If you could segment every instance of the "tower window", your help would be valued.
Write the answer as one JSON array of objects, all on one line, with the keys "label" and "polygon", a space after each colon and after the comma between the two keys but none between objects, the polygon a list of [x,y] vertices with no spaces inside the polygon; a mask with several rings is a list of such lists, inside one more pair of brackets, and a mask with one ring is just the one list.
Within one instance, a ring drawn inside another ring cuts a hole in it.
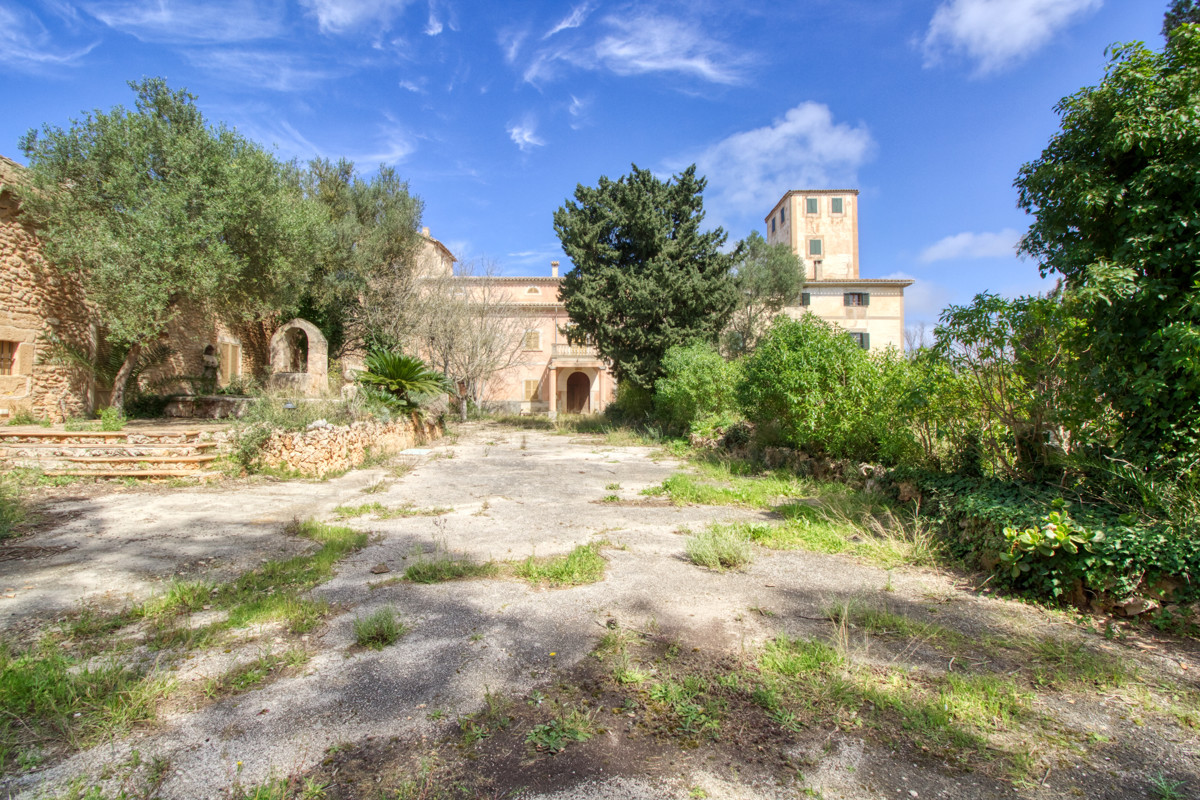
[{"label": "tower window", "polygon": [[811,256],[818,256],[822,255],[822,240],[817,238],[809,240],[808,254]]},{"label": "tower window", "polygon": [[806,198],[806,214],[819,214],[819,198],[814,197]]},{"label": "tower window", "polygon": [[843,198],[837,197],[831,199],[831,214],[844,214],[844,203]]}]

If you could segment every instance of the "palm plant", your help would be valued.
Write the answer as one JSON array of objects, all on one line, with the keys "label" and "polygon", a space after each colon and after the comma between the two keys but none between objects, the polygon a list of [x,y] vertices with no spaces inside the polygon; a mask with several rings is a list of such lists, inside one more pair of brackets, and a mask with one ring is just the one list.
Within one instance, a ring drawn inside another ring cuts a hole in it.
[{"label": "palm plant", "polygon": [[376,350],[369,353],[365,360],[366,370],[358,375],[357,380],[370,390],[369,394],[377,399],[384,400],[387,404],[404,411],[414,411],[431,395],[448,392],[450,388],[447,380],[443,374],[429,368],[421,359],[391,351]]},{"label": "palm plant", "polygon": [[[85,346],[66,341],[52,332],[47,332],[43,338],[45,346],[40,350],[38,360],[42,363],[68,367],[91,380],[100,391],[111,391],[119,371],[129,351],[129,346],[112,343],[102,339],[94,354]],[[143,346],[129,375],[128,384],[132,389],[132,394],[136,394],[139,388],[139,378],[145,373],[168,362],[174,351],[164,343],[154,342]]]}]

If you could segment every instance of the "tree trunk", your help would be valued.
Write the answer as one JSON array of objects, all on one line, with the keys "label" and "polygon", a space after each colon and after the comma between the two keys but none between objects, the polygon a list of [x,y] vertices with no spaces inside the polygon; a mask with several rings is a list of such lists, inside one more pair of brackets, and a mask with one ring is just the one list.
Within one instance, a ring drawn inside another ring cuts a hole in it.
[{"label": "tree trunk", "polygon": [[123,411],[127,383],[142,349],[141,343],[135,343],[130,348],[119,370],[114,379],[110,403],[111,407]]},{"label": "tree trunk", "polygon": [[460,395],[459,406],[460,404],[460,422],[465,423],[468,419],[468,399],[465,392]]}]

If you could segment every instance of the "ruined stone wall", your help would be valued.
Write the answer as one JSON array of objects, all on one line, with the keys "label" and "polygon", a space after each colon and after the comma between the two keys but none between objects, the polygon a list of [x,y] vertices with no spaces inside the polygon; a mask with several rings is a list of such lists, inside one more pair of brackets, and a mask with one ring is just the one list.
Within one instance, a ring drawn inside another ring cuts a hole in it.
[{"label": "ruined stone wall", "polygon": [[38,363],[38,354],[46,345],[38,340],[45,332],[52,331],[65,341],[86,345],[94,344],[94,333],[89,312],[77,282],[53,269],[43,259],[37,235],[22,217],[17,198],[12,194],[13,172],[20,167],[0,157],[0,341],[18,343],[12,375],[0,375],[0,420],[26,410],[38,417],[61,421],[67,417],[85,415],[89,410],[89,386],[86,378],[71,368]]},{"label": "ruined stone wall", "polygon": [[347,426],[324,426],[300,432],[274,432],[261,450],[261,461],[265,466],[317,477],[354,468],[364,462],[368,448],[373,453],[395,453],[439,437],[443,431],[439,425],[429,422],[419,423],[403,420],[386,423],[378,422],[360,422]]}]

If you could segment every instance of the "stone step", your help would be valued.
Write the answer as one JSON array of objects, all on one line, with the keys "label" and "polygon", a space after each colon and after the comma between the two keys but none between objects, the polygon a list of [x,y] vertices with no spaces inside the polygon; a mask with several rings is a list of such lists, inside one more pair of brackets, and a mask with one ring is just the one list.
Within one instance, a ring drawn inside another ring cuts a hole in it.
[{"label": "stone step", "polygon": [[173,464],[195,464],[208,463],[216,460],[220,457],[216,455],[200,455],[198,456],[153,456],[149,457],[129,456],[105,457],[67,457],[60,460],[71,463],[87,463],[100,464],[107,463],[111,464],[122,463]]},{"label": "stone step", "polygon": [[176,444],[193,443],[200,435],[200,431],[165,431],[161,432],[145,431],[10,431],[0,430],[0,445],[16,443],[47,443],[64,444],[68,443],[85,444],[97,442],[131,444]]},{"label": "stone step", "polygon": [[206,472],[194,470],[107,470],[103,471],[95,470],[48,470],[43,473],[48,476],[72,477],[111,478],[125,478],[129,477],[140,478],[195,478],[206,480],[223,477],[220,472]]}]

